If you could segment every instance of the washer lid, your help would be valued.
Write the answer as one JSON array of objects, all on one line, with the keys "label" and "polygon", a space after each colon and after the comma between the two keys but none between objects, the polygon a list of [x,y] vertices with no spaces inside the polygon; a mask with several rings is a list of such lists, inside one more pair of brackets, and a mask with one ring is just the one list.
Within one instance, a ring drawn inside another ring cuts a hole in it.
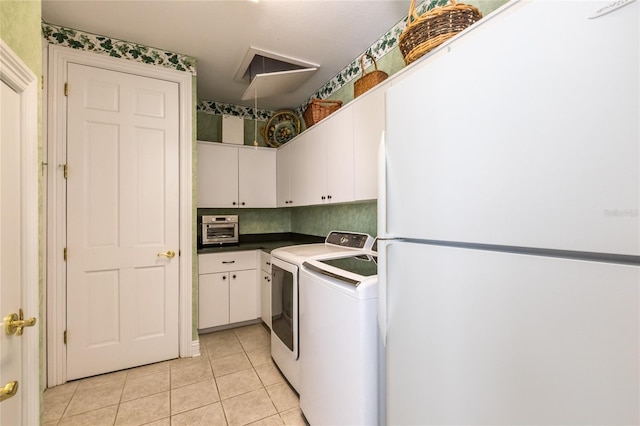
[{"label": "washer lid", "polygon": [[313,271],[336,279],[356,287],[368,278],[377,276],[377,258],[373,255],[359,253],[361,254],[357,254],[344,256],[325,259],[318,259],[305,261],[303,265]]}]

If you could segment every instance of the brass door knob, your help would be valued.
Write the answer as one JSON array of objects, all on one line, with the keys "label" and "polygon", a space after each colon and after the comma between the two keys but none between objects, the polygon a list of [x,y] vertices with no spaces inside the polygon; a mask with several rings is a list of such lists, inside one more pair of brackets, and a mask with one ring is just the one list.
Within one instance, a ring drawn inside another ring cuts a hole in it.
[{"label": "brass door knob", "polygon": [[20,308],[19,314],[13,313],[9,315],[4,318],[5,326],[5,331],[7,335],[14,335],[14,334],[19,336],[23,334],[23,328],[35,326],[36,322],[36,317],[29,318],[25,320],[23,316],[23,312]]},{"label": "brass door knob", "polygon": [[0,402],[7,400],[16,395],[18,390],[18,382],[16,381],[12,381],[8,383],[2,388],[0,388]]},{"label": "brass door knob", "polygon": [[174,258],[176,254],[175,251],[171,250],[168,251],[164,253],[159,253],[158,252],[157,257],[161,257],[162,256],[166,257],[170,259]]}]

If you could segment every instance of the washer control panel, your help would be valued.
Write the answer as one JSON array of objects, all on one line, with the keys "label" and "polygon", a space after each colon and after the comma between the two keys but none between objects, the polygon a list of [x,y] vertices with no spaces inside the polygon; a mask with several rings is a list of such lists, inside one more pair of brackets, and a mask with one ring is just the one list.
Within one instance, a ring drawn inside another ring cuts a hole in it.
[{"label": "washer control panel", "polygon": [[359,233],[336,231],[331,231],[326,238],[325,243],[342,247],[345,247],[357,249],[369,249],[373,243],[373,239],[369,234]]}]

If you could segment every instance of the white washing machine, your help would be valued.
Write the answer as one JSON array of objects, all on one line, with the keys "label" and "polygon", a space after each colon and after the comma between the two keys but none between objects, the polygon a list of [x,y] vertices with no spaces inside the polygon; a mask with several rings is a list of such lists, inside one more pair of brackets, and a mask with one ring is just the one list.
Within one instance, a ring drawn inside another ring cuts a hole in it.
[{"label": "white washing machine", "polygon": [[300,405],[303,413],[310,425],[377,425],[379,416],[378,409],[378,350],[380,342],[378,335],[377,318],[378,278],[375,252],[369,254],[355,253],[305,261],[300,272],[300,339],[304,342],[302,355],[300,359]]},{"label": "white washing machine", "polygon": [[369,249],[373,243],[373,238],[367,234],[337,231],[332,231],[327,236],[324,243],[297,245],[274,249],[271,254],[272,279],[271,283],[272,291],[271,297],[272,313],[271,352],[273,360],[296,391],[300,394],[300,371],[299,360],[301,352],[301,343],[299,337],[298,301],[299,297],[299,270],[305,261],[313,258],[337,256]]}]

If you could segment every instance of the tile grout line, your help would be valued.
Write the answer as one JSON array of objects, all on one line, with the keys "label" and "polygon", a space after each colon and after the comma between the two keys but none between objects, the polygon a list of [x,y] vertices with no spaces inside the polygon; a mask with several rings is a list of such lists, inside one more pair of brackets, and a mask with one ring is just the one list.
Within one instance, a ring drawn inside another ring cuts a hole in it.
[{"label": "tile grout line", "polygon": [[218,395],[220,406],[221,407],[224,418],[227,425],[229,424],[229,419],[228,419],[226,411],[223,404],[219,386],[218,385],[215,374],[213,370],[213,366],[207,349],[205,344],[205,349],[207,353],[207,361],[212,374],[213,380],[216,387],[216,390]]}]

